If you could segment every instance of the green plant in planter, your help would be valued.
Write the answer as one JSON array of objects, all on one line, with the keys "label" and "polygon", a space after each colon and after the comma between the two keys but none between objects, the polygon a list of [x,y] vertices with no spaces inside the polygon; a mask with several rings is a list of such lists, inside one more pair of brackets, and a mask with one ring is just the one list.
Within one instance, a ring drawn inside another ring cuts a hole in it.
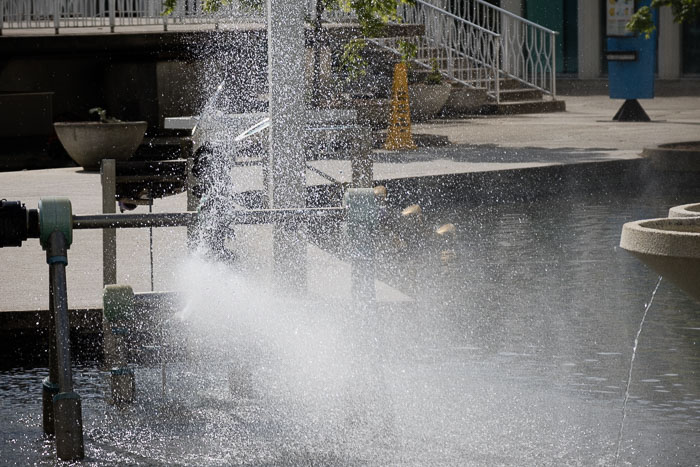
[{"label": "green plant in planter", "polygon": [[438,85],[443,83],[443,77],[438,67],[437,61],[434,57],[431,61],[431,70],[429,74],[425,78],[424,83],[432,85]]},{"label": "green plant in planter", "polygon": [[98,121],[101,123],[111,123],[122,122],[122,120],[113,117],[109,117],[106,110],[100,107],[90,108],[88,112],[91,115],[96,116]]}]

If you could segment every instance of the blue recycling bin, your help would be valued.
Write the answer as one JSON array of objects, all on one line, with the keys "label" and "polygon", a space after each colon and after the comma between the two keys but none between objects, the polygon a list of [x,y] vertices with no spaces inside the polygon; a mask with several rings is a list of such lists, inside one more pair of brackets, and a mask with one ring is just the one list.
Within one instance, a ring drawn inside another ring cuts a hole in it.
[{"label": "blue recycling bin", "polygon": [[[609,87],[609,94],[611,99],[625,99],[623,106],[615,117],[614,120],[623,120],[648,121],[649,118],[636,100],[654,98],[654,82],[656,66],[656,30],[648,38],[643,34],[631,34],[612,36],[607,37],[605,56],[608,63]],[[639,2],[637,7],[649,5],[650,0]],[[653,18],[656,23],[656,13],[654,9]]]},{"label": "blue recycling bin", "polygon": [[608,62],[609,84],[609,94],[612,99],[649,99],[654,98],[654,81],[656,54],[656,39],[654,33],[648,40],[642,35],[631,37],[607,37],[607,43],[606,58]]}]

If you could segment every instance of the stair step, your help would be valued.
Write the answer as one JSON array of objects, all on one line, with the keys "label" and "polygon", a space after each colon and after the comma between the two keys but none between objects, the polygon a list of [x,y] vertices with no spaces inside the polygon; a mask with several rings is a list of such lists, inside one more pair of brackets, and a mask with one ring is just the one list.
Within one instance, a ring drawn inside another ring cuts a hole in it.
[{"label": "stair step", "polygon": [[542,99],[543,95],[543,92],[537,89],[527,88],[505,89],[501,88],[500,90],[501,102],[528,101],[534,101]]},{"label": "stair step", "polygon": [[481,109],[481,113],[491,115],[508,115],[521,114],[538,113],[561,112],[566,110],[565,100],[539,100],[537,101],[503,102],[499,104],[492,103],[484,105]]}]

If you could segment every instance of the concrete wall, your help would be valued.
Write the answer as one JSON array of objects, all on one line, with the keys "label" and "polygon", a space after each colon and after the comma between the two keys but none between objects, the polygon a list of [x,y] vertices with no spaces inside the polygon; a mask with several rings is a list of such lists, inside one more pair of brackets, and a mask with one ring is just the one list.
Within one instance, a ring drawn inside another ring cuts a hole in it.
[{"label": "concrete wall", "polygon": [[[228,76],[226,95],[232,111],[242,111],[252,104],[255,95],[262,93],[266,84],[266,49],[264,29],[260,27],[225,32],[195,31],[152,34],[136,33],[23,37],[19,36],[0,38],[0,93],[52,93],[51,104],[44,113],[51,112],[48,121],[91,119],[87,111],[93,107],[104,107],[110,116],[126,120],[147,120],[152,134],[162,130],[164,117],[197,114],[206,98],[224,76]],[[0,113],[8,115],[13,113],[6,100],[0,102]]]}]

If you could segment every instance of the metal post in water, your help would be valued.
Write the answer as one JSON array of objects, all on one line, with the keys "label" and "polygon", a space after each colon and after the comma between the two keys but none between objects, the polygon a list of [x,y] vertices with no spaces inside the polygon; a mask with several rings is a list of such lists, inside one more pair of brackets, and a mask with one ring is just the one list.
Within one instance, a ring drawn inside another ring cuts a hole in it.
[{"label": "metal post in water", "polygon": [[[188,212],[193,212],[197,210],[198,204],[199,202],[193,190],[198,183],[197,179],[193,173],[194,159],[190,153],[188,153],[187,162],[187,174],[186,185],[187,189],[186,198],[186,208]],[[187,242],[188,248],[192,249],[194,247],[196,240],[196,226],[194,223],[187,226]]]},{"label": "metal post in water", "polygon": [[357,307],[363,308],[371,313],[374,309],[376,300],[375,285],[375,238],[378,213],[374,190],[370,188],[352,188],[345,193],[344,203],[348,210],[347,216],[348,241],[350,246],[352,270],[351,275],[351,284],[353,301]]},{"label": "metal post in water", "polygon": [[[306,2],[302,0],[268,0],[268,47],[269,113],[271,121],[269,133],[269,177],[267,189],[271,208],[304,208],[306,199],[306,172],[304,134],[305,118],[304,91],[305,26]],[[275,277],[279,285],[292,290],[300,291],[306,288],[306,252],[305,229],[299,226],[279,223],[273,229],[273,253],[275,264]]]},{"label": "metal post in water", "polygon": [[132,368],[128,367],[128,341],[130,329],[133,325],[134,294],[131,286],[121,285],[106,285],[103,291],[103,344],[106,364],[110,367],[110,379],[112,398],[112,402],[119,405],[133,402],[135,393],[135,376]]},{"label": "metal post in water", "polygon": [[[48,336],[49,376],[42,381],[42,398],[43,430],[46,435],[55,435],[53,397],[59,392],[58,377],[59,372],[58,367],[56,340],[54,337],[56,334],[54,302],[54,269],[49,267],[49,307]],[[49,259],[47,251],[47,263]]]},{"label": "metal post in water", "polygon": [[70,348],[70,325],[68,313],[66,277],[67,251],[72,241],[72,218],[70,201],[64,198],[48,198],[40,200],[39,209],[39,221],[40,241],[47,254],[47,260],[50,270],[50,309],[54,312],[51,318],[55,323],[55,355],[51,362],[57,366],[51,373],[57,373],[58,393],[52,397],[53,413],[53,427],[56,439],[56,449],[58,458],[62,460],[76,460],[84,458],[81,399],[73,390]]}]

